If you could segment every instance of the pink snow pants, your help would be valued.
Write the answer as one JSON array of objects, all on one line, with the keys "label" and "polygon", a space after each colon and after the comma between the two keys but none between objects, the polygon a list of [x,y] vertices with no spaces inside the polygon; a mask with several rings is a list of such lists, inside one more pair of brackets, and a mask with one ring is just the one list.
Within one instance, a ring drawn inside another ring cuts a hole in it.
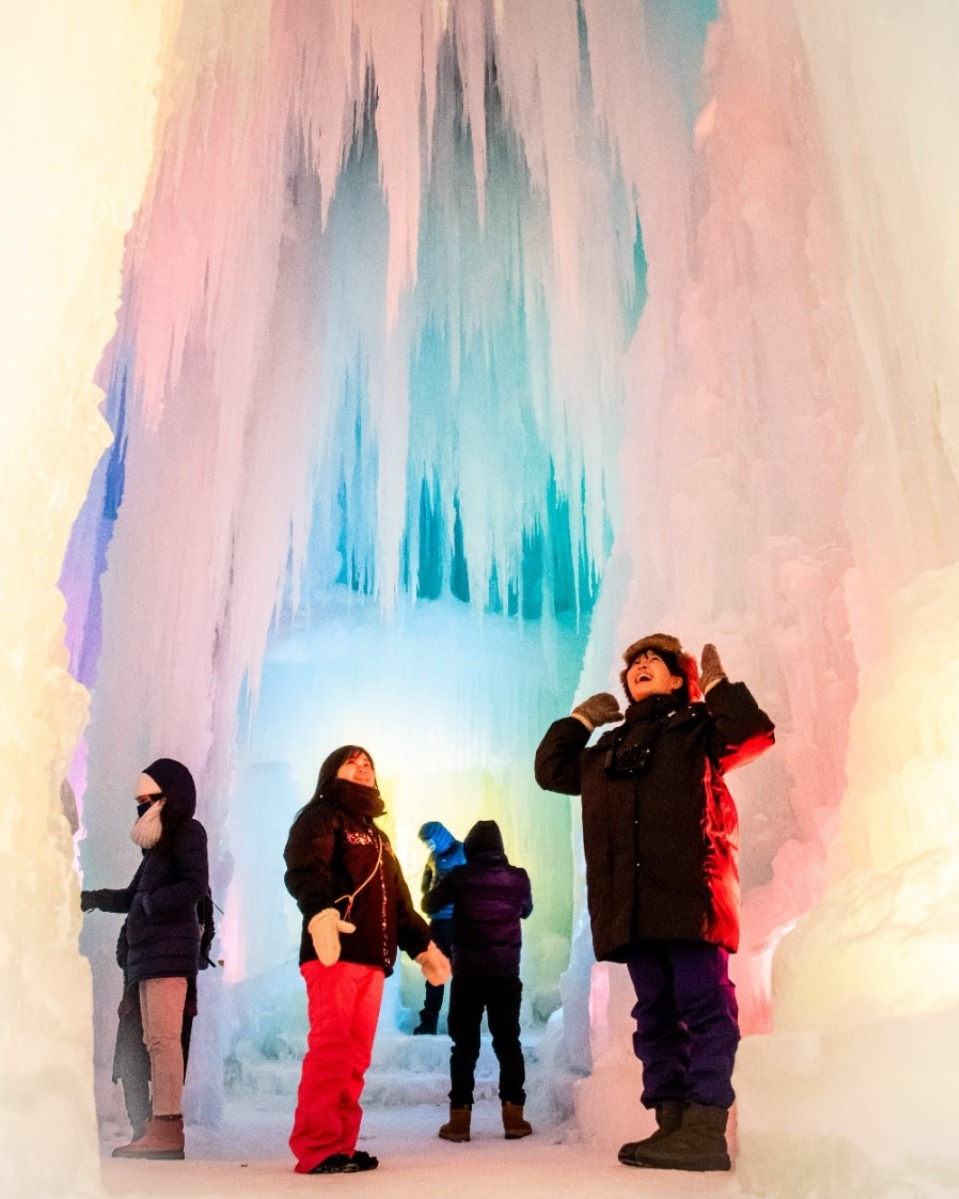
[{"label": "pink snow pants", "polygon": [[309,1025],[308,1046],[303,1062],[290,1148],[297,1160],[295,1172],[307,1173],[335,1152],[353,1155],[363,1114],[359,1101],[370,1059],[381,1003],[385,977],[383,969],[340,961],[328,967],[314,960],[300,966],[307,988]]}]

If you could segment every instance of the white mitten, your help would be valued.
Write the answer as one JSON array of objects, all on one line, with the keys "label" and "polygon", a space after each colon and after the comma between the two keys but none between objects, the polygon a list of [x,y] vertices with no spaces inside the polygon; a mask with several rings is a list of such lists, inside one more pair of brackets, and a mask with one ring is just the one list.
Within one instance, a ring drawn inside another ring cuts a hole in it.
[{"label": "white mitten", "polygon": [[427,949],[415,958],[427,982],[434,986],[443,986],[449,979],[451,975],[451,968],[449,960],[434,942],[430,941]]},{"label": "white mitten", "polygon": [[339,959],[341,950],[340,941],[340,934],[349,934],[355,932],[355,925],[341,919],[338,909],[331,907],[322,910],[311,919],[307,927],[319,960],[324,966],[331,966]]}]

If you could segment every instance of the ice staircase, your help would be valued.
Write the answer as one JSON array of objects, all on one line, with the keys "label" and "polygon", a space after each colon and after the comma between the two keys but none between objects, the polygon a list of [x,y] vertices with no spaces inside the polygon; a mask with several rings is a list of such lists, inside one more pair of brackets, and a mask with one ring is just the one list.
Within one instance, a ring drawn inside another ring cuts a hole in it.
[{"label": "ice staircase", "polygon": [[[364,1107],[426,1104],[444,1104],[448,1101],[450,1038],[443,1034],[420,1036],[381,1027],[376,1039],[371,1064],[366,1076],[363,1100]],[[242,1060],[227,1064],[226,1088],[236,1093],[257,1093],[295,1096],[299,1082],[300,1058],[296,1055],[281,1054],[275,1057],[244,1055]],[[475,1100],[496,1099],[498,1087],[498,1065],[489,1035],[484,1031],[476,1069]],[[524,1034],[522,1039],[527,1070],[537,1061],[538,1036]]]},{"label": "ice staircase", "polygon": [[[450,1081],[449,1071],[450,1039],[445,1034],[417,1036],[391,1031],[377,1037],[364,1092],[364,1104],[372,1106],[389,1106],[397,1104],[445,1104],[448,1100]],[[496,1098],[498,1091],[498,1065],[489,1036],[484,1032],[476,1069],[474,1096],[476,1101]],[[524,1035],[522,1039],[527,1071],[536,1060],[537,1038]]]}]

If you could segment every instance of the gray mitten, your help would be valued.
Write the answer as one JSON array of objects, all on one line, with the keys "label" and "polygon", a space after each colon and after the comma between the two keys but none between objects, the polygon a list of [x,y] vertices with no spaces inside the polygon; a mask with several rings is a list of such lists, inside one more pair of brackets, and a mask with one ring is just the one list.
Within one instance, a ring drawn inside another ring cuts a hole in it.
[{"label": "gray mitten", "polygon": [[615,696],[607,692],[603,692],[590,697],[574,708],[571,714],[582,722],[590,731],[602,725],[622,720],[623,716],[618,701]]},{"label": "gray mitten", "polygon": [[713,644],[708,643],[703,648],[701,658],[699,686],[704,695],[717,683],[727,677],[723,669],[718,652]]}]

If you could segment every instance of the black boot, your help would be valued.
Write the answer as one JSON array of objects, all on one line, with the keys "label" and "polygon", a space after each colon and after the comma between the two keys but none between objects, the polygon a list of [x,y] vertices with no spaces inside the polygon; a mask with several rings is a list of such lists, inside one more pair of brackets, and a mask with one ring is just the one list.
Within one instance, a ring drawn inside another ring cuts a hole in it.
[{"label": "black boot", "polygon": [[637,1146],[630,1158],[619,1158],[626,1164],[649,1168],[695,1171],[712,1171],[729,1170],[731,1166],[725,1139],[728,1111],[723,1108],[690,1103],[684,1110],[680,1127],[675,1131],[643,1146]]},{"label": "black boot", "polygon": [[655,1110],[657,1128],[650,1136],[640,1141],[624,1144],[619,1151],[618,1158],[624,1164],[638,1164],[635,1160],[636,1152],[641,1152],[647,1145],[660,1140],[678,1130],[681,1126],[685,1104],[680,1100],[666,1100],[656,1105]]}]

